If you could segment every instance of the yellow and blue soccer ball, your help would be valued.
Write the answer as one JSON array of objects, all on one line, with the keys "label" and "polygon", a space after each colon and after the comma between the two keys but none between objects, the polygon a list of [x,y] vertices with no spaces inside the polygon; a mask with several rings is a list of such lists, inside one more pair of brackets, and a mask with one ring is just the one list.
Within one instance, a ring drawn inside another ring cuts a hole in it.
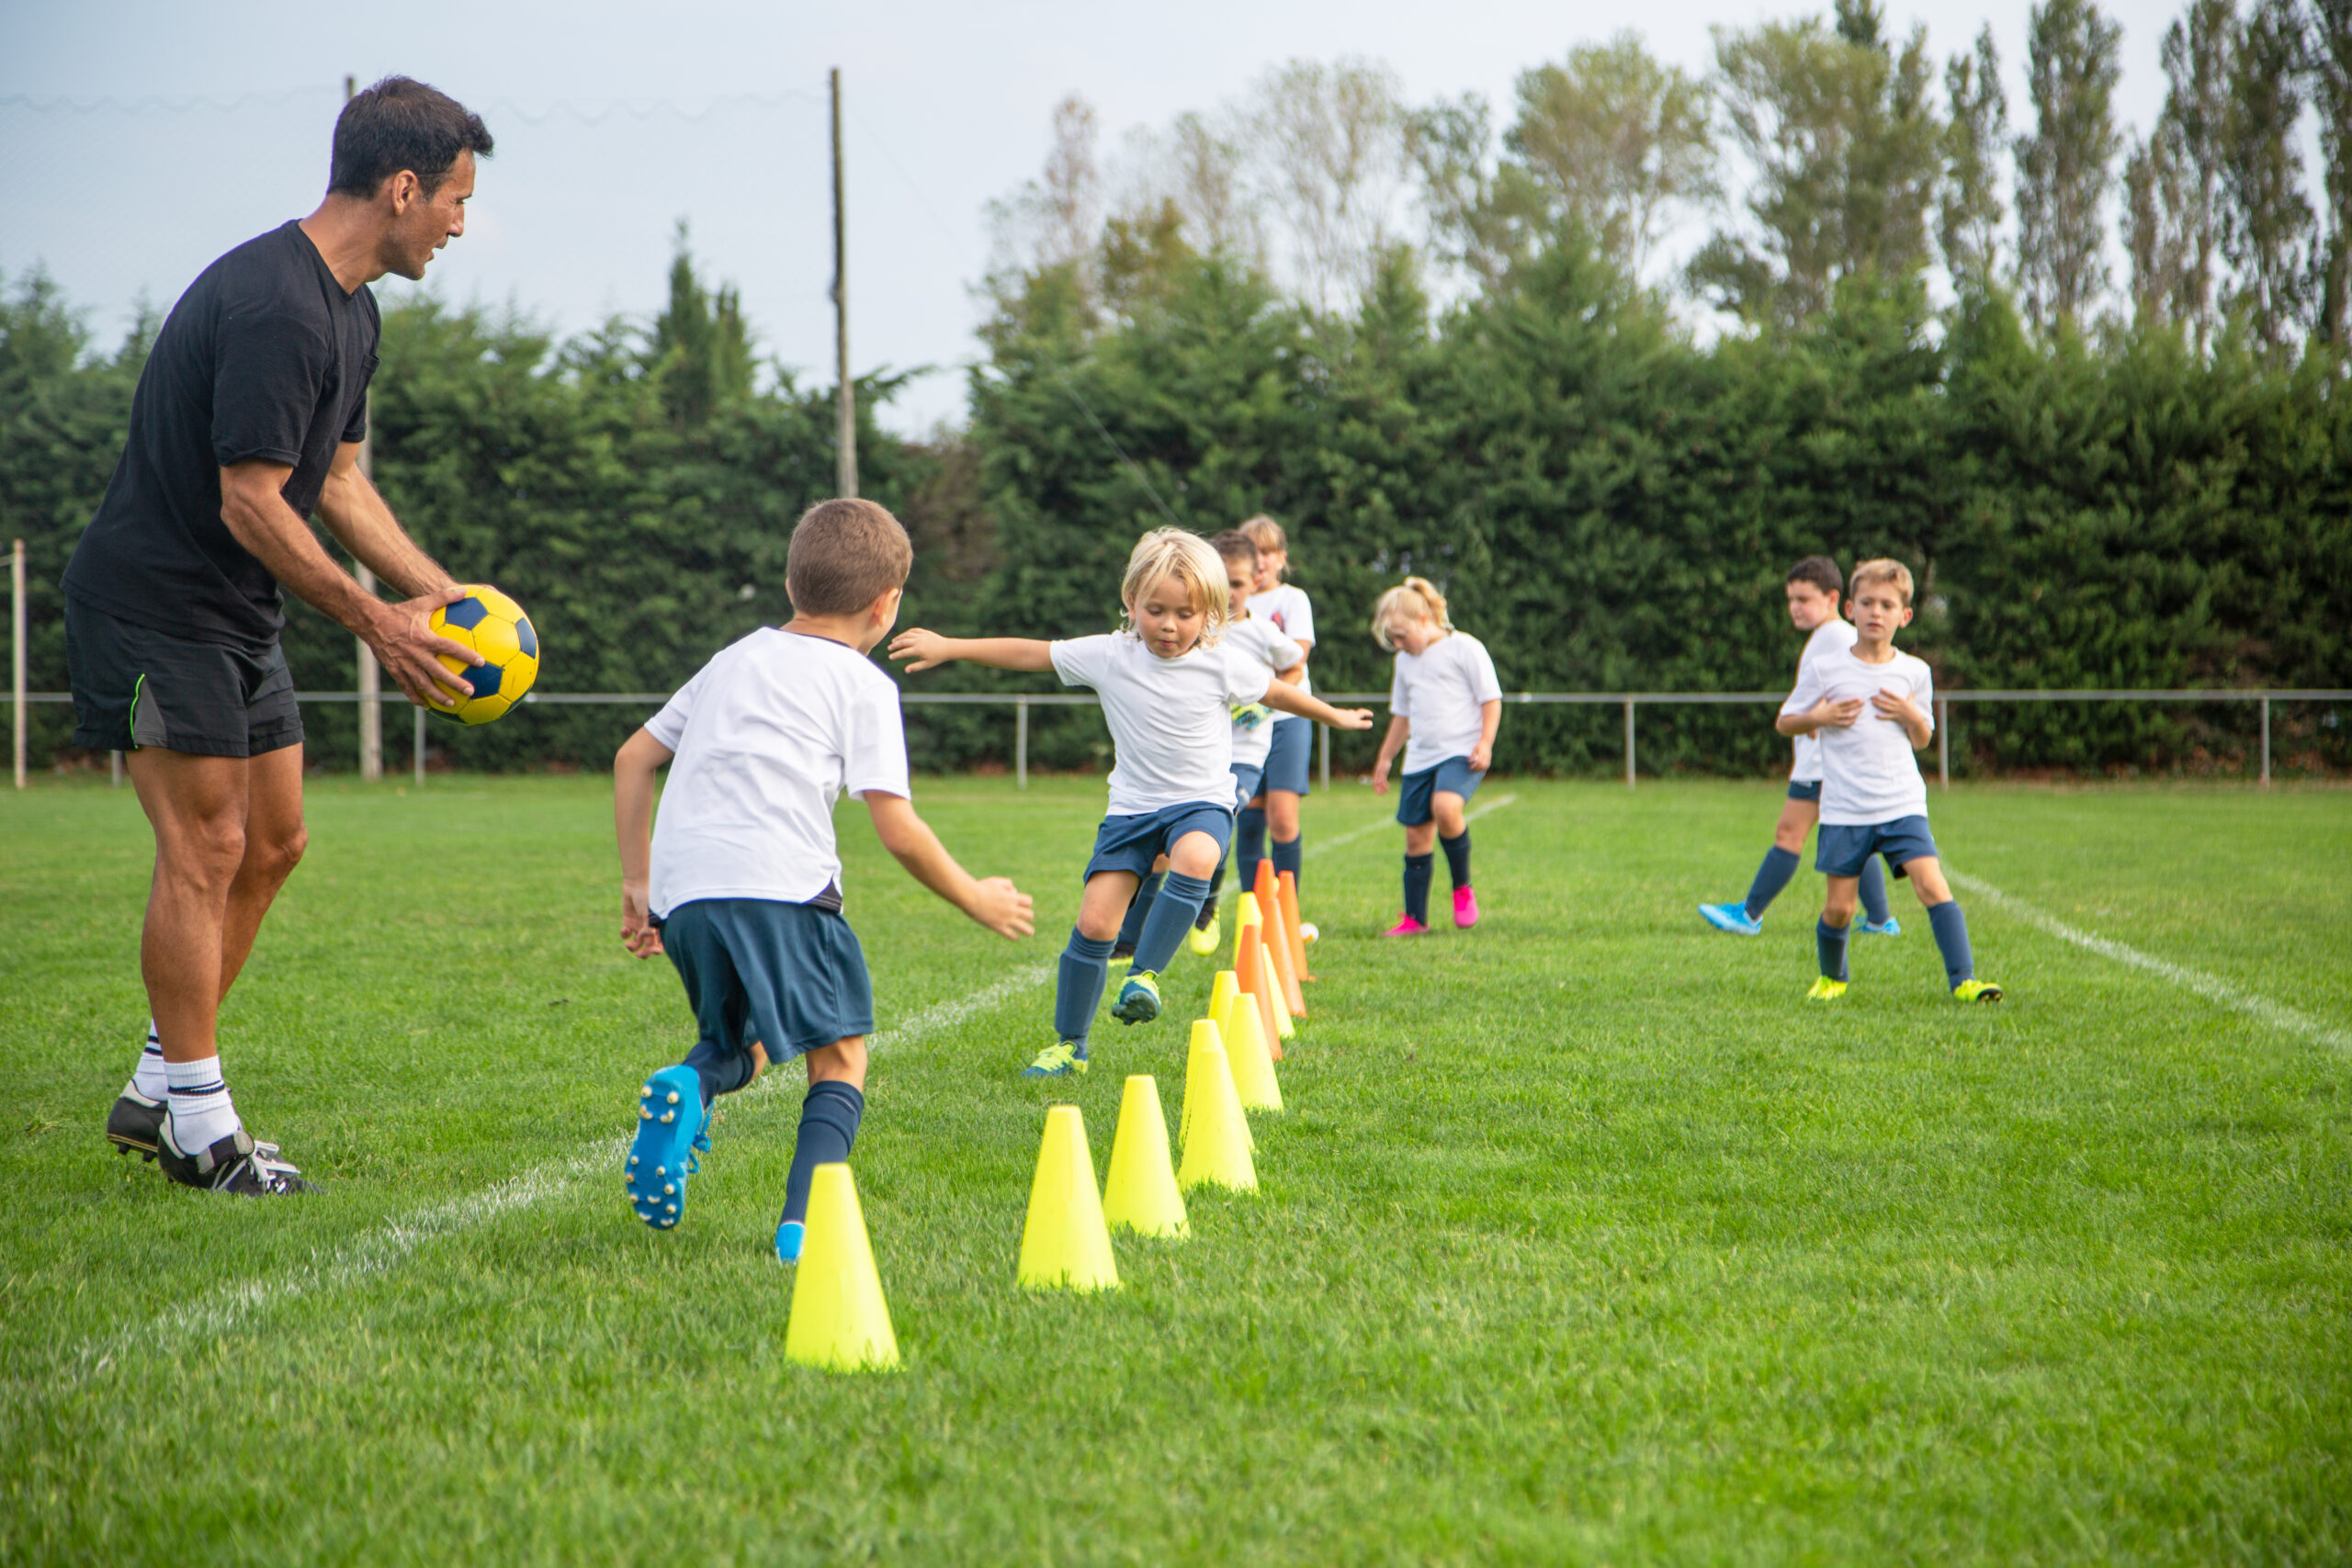
[{"label": "yellow and blue soccer ball", "polygon": [[445,655],[440,661],[471,684],[474,695],[455,707],[434,710],[469,725],[485,724],[501,716],[522,699],[536,682],[539,665],[539,643],[529,617],[514,600],[491,585],[466,585],[466,597],[432,613],[430,630],[477,650],[486,662],[476,667]]}]

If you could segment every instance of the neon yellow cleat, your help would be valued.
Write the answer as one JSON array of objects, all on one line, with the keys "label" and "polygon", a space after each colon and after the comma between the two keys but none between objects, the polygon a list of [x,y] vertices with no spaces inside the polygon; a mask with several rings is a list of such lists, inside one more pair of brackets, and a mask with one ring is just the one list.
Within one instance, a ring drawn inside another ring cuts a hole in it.
[{"label": "neon yellow cleat", "polygon": [[1807,995],[1806,999],[1814,1001],[1832,1001],[1843,998],[1848,989],[1848,982],[1834,979],[1825,976],[1816,978]]},{"label": "neon yellow cleat", "polygon": [[1059,1042],[1040,1051],[1035,1062],[1021,1075],[1029,1077],[1057,1077],[1085,1075],[1089,1067],[1083,1043],[1071,1042]]},{"label": "neon yellow cleat", "polygon": [[1952,994],[1955,999],[1963,1002],[1997,1002],[2004,998],[2003,989],[1996,983],[1972,978],[1954,987]]}]

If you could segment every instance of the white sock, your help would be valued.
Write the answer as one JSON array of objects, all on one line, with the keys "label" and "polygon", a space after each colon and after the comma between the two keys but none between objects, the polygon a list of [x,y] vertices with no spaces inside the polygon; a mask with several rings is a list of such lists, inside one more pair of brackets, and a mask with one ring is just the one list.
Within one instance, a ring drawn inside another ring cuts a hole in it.
[{"label": "white sock", "polygon": [[165,1068],[169,1082],[171,1137],[183,1154],[194,1155],[234,1133],[240,1123],[217,1056],[193,1062],[166,1062]]},{"label": "white sock", "polygon": [[154,1021],[151,1019],[143,1049],[130,1084],[131,1090],[149,1100],[163,1102],[168,1099],[169,1081]]}]

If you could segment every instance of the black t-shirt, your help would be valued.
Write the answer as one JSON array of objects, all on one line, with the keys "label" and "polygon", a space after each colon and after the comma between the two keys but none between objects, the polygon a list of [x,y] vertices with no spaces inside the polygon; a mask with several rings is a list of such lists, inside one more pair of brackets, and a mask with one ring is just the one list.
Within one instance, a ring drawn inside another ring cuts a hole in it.
[{"label": "black t-shirt", "polygon": [[300,223],[291,221],[226,254],[207,268],[178,300],[156,340],[136,389],[125,448],[95,517],[84,533],[62,582],[68,594],[109,615],[182,637],[260,651],[274,644],[283,625],[283,598],[275,578],[221,521],[220,468],[257,457],[293,468],[281,493],[299,515],[314,510],[339,445],[365,435],[365,399],[381,325],[376,302],[366,286],[346,294]]}]

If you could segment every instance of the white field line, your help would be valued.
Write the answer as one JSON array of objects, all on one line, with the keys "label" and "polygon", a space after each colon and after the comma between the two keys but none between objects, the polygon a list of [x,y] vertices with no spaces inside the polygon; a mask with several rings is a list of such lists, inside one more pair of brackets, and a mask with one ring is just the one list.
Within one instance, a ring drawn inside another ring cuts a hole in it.
[{"label": "white field line", "polygon": [[[627,1139],[598,1140],[569,1157],[547,1163],[473,1194],[392,1221],[347,1243],[328,1256],[273,1279],[250,1280],[216,1289],[192,1301],[175,1305],[148,1322],[83,1342],[47,1385],[66,1393],[120,1361],[126,1352],[147,1346],[159,1349],[181,1339],[219,1337],[264,1309],[304,1296],[333,1293],[393,1269],[427,1241],[472,1230],[553,1197],[592,1174],[616,1172]],[[1055,973],[1053,964],[1022,970],[956,999],[936,1005],[871,1039],[872,1050],[909,1045],[979,1015],[1041,984]],[[780,1072],[769,1075],[761,1089],[789,1076]]]},{"label": "white field line", "polygon": [[[1384,829],[1396,827],[1393,814],[1340,834],[1312,841],[1302,853],[1310,857],[1328,850],[1339,848]],[[1464,813],[1464,824],[1512,804],[1518,799],[1515,794],[1507,794],[1477,806]]]},{"label": "white field line", "polygon": [[2341,1051],[2352,1051],[2352,1036],[2309,1015],[2211,974],[2165,960],[2123,943],[2070,925],[1985,881],[1946,868],[1948,881],[2042,931],[2110,960],[2156,975],[2198,994],[2217,1004],[2239,1011],[2289,1033],[2296,1034]]}]

